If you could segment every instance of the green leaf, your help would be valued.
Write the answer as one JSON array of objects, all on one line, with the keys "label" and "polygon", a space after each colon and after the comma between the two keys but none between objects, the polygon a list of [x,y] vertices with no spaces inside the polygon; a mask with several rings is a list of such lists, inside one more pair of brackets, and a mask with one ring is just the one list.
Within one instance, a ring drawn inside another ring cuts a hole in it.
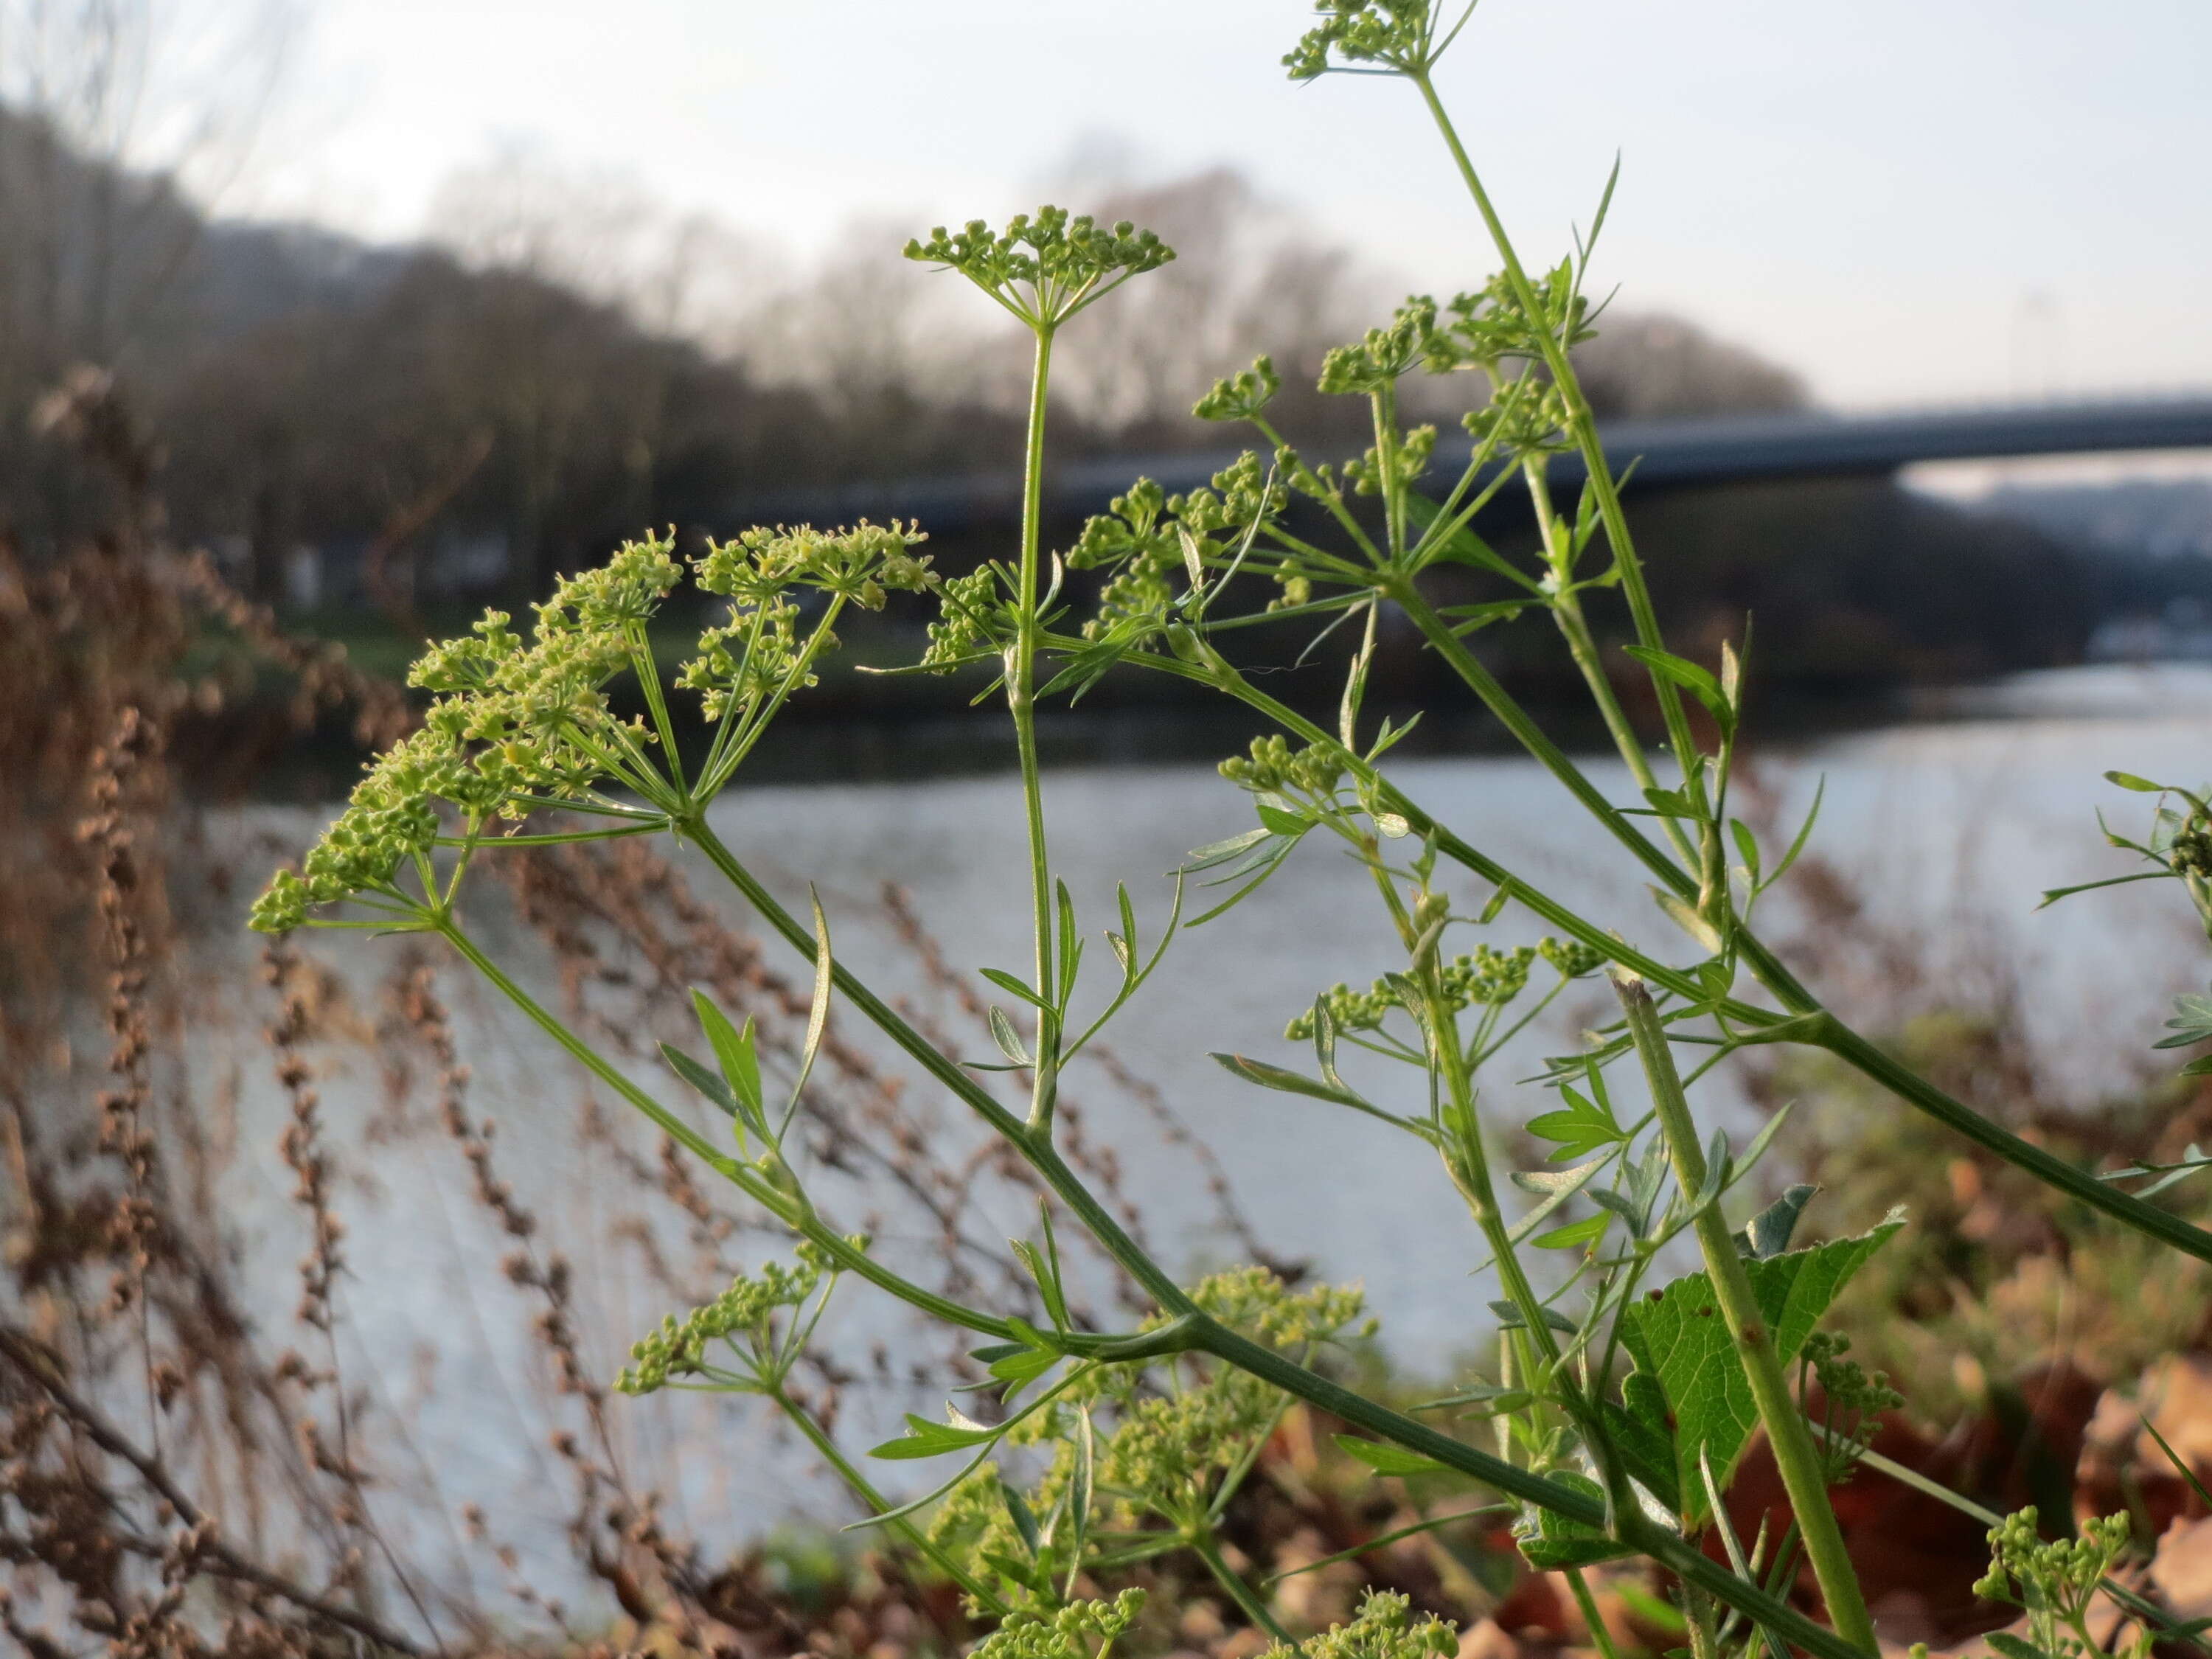
[{"label": "green leaf", "polygon": [[1193,850],[1188,856],[1190,861],[1182,867],[1195,872],[1231,860],[1269,836],[1271,832],[1264,828],[1258,828]]},{"label": "green leaf", "polygon": [[[1750,1389],[1708,1276],[1701,1271],[1674,1281],[1650,1297],[1632,1302],[1624,1312],[1621,1334],[1638,1370],[1657,1379],[1676,1425],[1677,1483],[1688,1509],[1701,1512],[1699,1456],[1705,1455],[1725,1482],[1759,1421]],[[1777,1357],[1785,1364],[1796,1358],[1826,1310],[1869,1257],[1905,1224],[1895,1212],[1869,1233],[1744,1264]]]},{"label": "green leaf", "polygon": [[1760,884],[1760,855],[1755,835],[1741,820],[1731,818],[1729,826],[1741,860],[1752,886],[1756,889]]},{"label": "green leaf", "polygon": [[2212,1038],[2212,995],[2184,994],[2175,999],[2176,1017],[2166,1021],[2166,1027],[2176,1034],[2156,1042],[2154,1048],[2165,1048],[2187,1046]]},{"label": "green leaf", "polygon": [[994,1041],[1002,1052],[1018,1067],[1029,1067],[1035,1063],[1027,1053],[1010,1017],[998,1005],[993,1005],[988,1011],[989,1023]]},{"label": "green leaf", "polygon": [[726,1115],[735,1117],[739,1115],[738,1103],[722,1078],[672,1044],[662,1042],[659,1048],[665,1061],[682,1079],[707,1097]]},{"label": "green leaf", "polygon": [[2103,775],[2106,780],[2124,789],[2139,793],[2161,793],[2166,792],[2167,787],[2158,784],[2136,775],[2118,770],[2107,770]]},{"label": "green leaf", "polygon": [[1312,825],[1312,820],[1301,814],[1261,801],[1256,804],[1256,809],[1262,825],[1267,832],[1283,836],[1294,837],[1303,836]]},{"label": "green leaf", "polygon": [[[1488,1304],[1490,1310],[1499,1321],[1501,1329],[1525,1328],[1525,1323],[1519,1308],[1510,1301],[1492,1300]],[[1570,1336],[1577,1334],[1577,1328],[1570,1317],[1553,1308],[1541,1306],[1537,1310],[1544,1324],[1553,1330]]]},{"label": "green leaf", "polygon": [[[1525,1559],[1539,1571],[1563,1570],[1613,1559],[1632,1553],[1628,1547],[1616,1542],[1599,1528],[1565,1518],[1547,1509],[1538,1509],[1515,1527],[1516,1540]],[[1606,1493],[1596,1481],[1581,1474],[1562,1470],[1548,1474],[1547,1480],[1576,1494],[1603,1501]]]},{"label": "green leaf", "polygon": [[829,927],[817,894],[810,887],[817,945],[816,966],[808,1027],[785,1116],[786,1124],[795,1112],[825,1036],[833,988],[833,962]]},{"label": "green leaf", "polygon": [[1210,1056],[1231,1073],[1265,1088],[1297,1094],[1352,1108],[1393,1125],[1426,1136],[1423,1127],[1375,1105],[1349,1089],[1318,1082],[1297,1073],[1240,1054],[1214,1052]]},{"label": "green leaf", "polygon": [[2005,1632],[2000,1631],[1988,1633],[1984,1638],[1991,1648],[2006,1659],[2053,1659],[2045,1650],[2019,1637]]},{"label": "green leaf", "polygon": [[1554,1161],[1578,1157],[1626,1139],[1610,1111],[1601,1107],[1569,1085],[1562,1084],[1559,1092],[1567,1103],[1559,1109],[1540,1115],[1528,1122],[1526,1128],[1534,1137],[1555,1143],[1559,1149],[1551,1155]]},{"label": "green leaf", "polygon": [[693,1005],[732,1096],[738,1115],[765,1142],[769,1139],[752,1019],[749,1015],[742,1030],[737,1029],[703,990],[693,988]]},{"label": "green leaf", "polygon": [[951,1451],[971,1448],[998,1438],[1002,1431],[975,1424],[948,1407],[949,1413],[959,1420],[951,1424],[938,1424],[909,1413],[904,1417],[909,1431],[907,1436],[884,1443],[870,1449],[869,1456],[889,1461],[915,1460],[933,1457]]},{"label": "green leaf", "polygon": [[1796,1184],[1789,1188],[1780,1198],[1755,1217],[1734,1236],[1741,1255],[1760,1261],[1785,1252],[1796,1226],[1808,1203],[1820,1189],[1817,1185]]},{"label": "green leaf", "polygon": [[1628,1473],[1672,1513],[1680,1508],[1680,1479],[1674,1434],[1664,1394],[1656,1377],[1638,1370],[1623,1380],[1621,1402],[1601,1401],[1601,1421]]},{"label": "green leaf", "polygon": [[1613,1215],[1602,1210],[1598,1213],[1544,1233],[1532,1241],[1535,1248],[1561,1250],[1579,1248],[1591,1243],[1602,1237],[1613,1218]]},{"label": "green leaf", "polygon": [[1025,981],[1008,971],[984,968],[977,970],[981,975],[996,986],[1032,1006],[1046,1012],[1052,1012],[1051,1006]]},{"label": "green leaf", "polygon": [[1724,942],[1716,929],[1687,902],[1674,893],[1653,886],[1650,889],[1659,908],[1686,933],[1711,954],[1718,955],[1725,949]]},{"label": "green leaf", "polygon": [[1431,1458],[1391,1443],[1369,1440],[1348,1434],[1339,1434],[1333,1437],[1340,1449],[1382,1475],[1402,1476],[1451,1473],[1449,1467]]}]

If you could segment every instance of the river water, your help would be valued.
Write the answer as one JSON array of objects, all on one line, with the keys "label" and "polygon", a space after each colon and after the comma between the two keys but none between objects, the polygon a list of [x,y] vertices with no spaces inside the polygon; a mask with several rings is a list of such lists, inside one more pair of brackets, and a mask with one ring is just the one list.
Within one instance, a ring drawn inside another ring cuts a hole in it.
[{"label": "river water", "polygon": [[[2117,1055],[2147,1048],[2174,992],[2204,976],[2179,895],[2150,883],[2036,911],[2040,890],[2129,868],[2099,838],[2096,808],[2133,829],[2148,804],[2100,781],[2109,766],[2192,784],[2212,770],[2212,670],[2107,668],[2034,676],[1984,690],[1934,720],[1756,756],[1756,775],[1777,821],[1793,823],[1825,787],[1814,847],[1864,903],[1862,928],[1903,939],[1965,1001],[2009,975],[2057,1087],[2093,1100]],[[1363,982],[1397,963],[1365,872],[1316,842],[1240,908],[1182,937],[1157,977],[1114,1027],[1115,1048],[1223,1158],[1236,1198],[1271,1251],[1366,1286],[1394,1360],[1433,1375],[1481,1340],[1492,1289],[1468,1272],[1480,1253],[1465,1212],[1429,1154],[1326,1105],[1241,1085],[1206,1057],[1225,1048],[1297,1065],[1283,1023],[1332,981]],[[349,1370],[412,1434],[403,1476],[434,1489],[438,1508],[532,1491],[561,1478],[542,1449],[548,1413],[521,1309],[486,1265],[500,1253],[451,1149],[432,1136],[390,1148],[342,1194],[355,1271],[343,1287]],[[1015,779],[1002,777],[732,791],[719,830],[797,908],[817,885],[844,961],[888,994],[926,994],[876,897],[882,882],[900,883],[953,963],[1021,969],[1027,956],[1026,872]],[[1133,766],[1048,775],[1053,852],[1088,933],[1110,925],[1118,879],[1155,935],[1176,866],[1189,849],[1250,827],[1248,799],[1204,768]],[[1530,763],[1424,758],[1394,769],[1409,794],[1492,856],[1657,953],[1692,957],[1627,864]],[[501,1169],[558,1240],[565,1224],[601,1237],[613,1201],[593,1151],[540,1104],[575,1085],[541,1041],[455,983],[479,1108],[499,1118]],[[681,1465],[682,1507],[747,1532],[811,1500],[805,1460],[771,1439],[757,1413],[619,1402],[644,1461]],[[198,1063],[235,1081],[240,1158],[226,1197],[251,1274],[285,1309],[298,1225],[273,1146],[283,1111],[264,1062],[211,1021]],[[1170,1265],[1193,1272],[1234,1257],[1197,1164],[1114,1090],[1093,1087],[1077,1072],[1093,1137],[1113,1145]],[[1575,987],[1484,1079],[1492,1110],[1516,1122],[1540,1107],[1522,1079],[1607,1006],[1601,984]],[[662,1310],[619,1266],[589,1255],[579,1264],[587,1352],[607,1369]],[[322,1081],[333,1136],[357,1139],[377,1114],[381,1079],[366,1051],[329,1058]],[[323,815],[258,806],[214,826],[248,860],[303,842]],[[1881,1019],[1887,986],[1836,953],[1843,981],[1829,987],[1846,1012]],[[249,971],[251,945],[209,942],[209,983]],[[374,949],[333,954],[367,1001]],[[858,1307],[842,1327],[848,1344],[885,1328]],[[1719,1120],[1737,1109],[1725,1079],[1701,1103]],[[1493,928],[1501,943],[1535,937],[1510,915]],[[1783,933],[1836,923],[1784,910]],[[1087,976],[1103,982],[1112,963],[1094,939]],[[550,1499],[537,1544],[558,1554]],[[1625,775],[1601,764],[1595,775],[1620,799]],[[1464,909],[1486,896],[1462,882]]]}]

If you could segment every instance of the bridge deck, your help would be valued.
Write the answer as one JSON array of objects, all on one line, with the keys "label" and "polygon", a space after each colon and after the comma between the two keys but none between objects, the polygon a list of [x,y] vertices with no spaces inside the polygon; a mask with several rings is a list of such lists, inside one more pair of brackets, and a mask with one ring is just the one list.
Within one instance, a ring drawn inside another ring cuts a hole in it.
[{"label": "bridge deck", "polygon": [[[1882,414],[1785,413],[1714,419],[1618,422],[1602,428],[1607,454],[1616,472],[1636,462],[1630,488],[1644,489],[1787,478],[1880,476],[1917,462],[2212,447],[2212,395],[2118,401],[2058,403]],[[788,521],[916,517],[927,527],[950,532],[1016,520],[1020,509],[1020,480],[1012,473],[919,478],[793,494],[744,504],[749,516]],[[1048,507],[1059,515],[1094,512],[1139,476],[1152,477],[1172,493],[1199,487],[1236,457],[1237,451],[1196,451],[1085,461],[1057,468],[1048,480]],[[1568,453],[1553,462],[1554,481],[1571,489],[1584,476],[1580,456]]]}]

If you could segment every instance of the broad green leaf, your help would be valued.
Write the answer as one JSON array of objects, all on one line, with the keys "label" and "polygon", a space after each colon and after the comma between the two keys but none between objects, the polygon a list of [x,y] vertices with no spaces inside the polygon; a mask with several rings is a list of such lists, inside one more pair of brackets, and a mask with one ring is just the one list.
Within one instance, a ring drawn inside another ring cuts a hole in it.
[{"label": "broad green leaf", "polygon": [[[1759,1422],[1750,1389],[1708,1276],[1701,1271],[1675,1280],[1654,1295],[1629,1304],[1622,1319],[1622,1338],[1639,1371],[1657,1379],[1675,1424],[1677,1486],[1686,1510],[1703,1511],[1699,1456],[1705,1455],[1725,1482]],[[1871,1255],[1905,1224],[1901,1214],[1894,1212],[1870,1232],[1744,1264],[1776,1353],[1784,1365],[1796,1358],[1823,1314]]]},{"label": "broad green leaf", "polygon": [[1603,1425],[1628,1473],[1672,1513],[1680,1508],[1680,1477],[1672,1426],[1663,1391],[1655,1377],[1638,1370],[1624,1378],[1621,1402],[1604,1401],[1601,1413]]},{"label": "broad green leaf", "polygon": [[1338,1434],[1333,1437],[1340,1449],[1383,1475],[1407,1476],[1452,1472],[1449,1467],[1425,1455],[1389,1443],[1377,1442],[1347,1434]]},{"label": "broad green leaf", "polygon": [[[1547,1509],[1537,1509],[1515,1527],[1516,1540],[1528,1564],[1540,1571],[1558,1571],[1612,1559],[1632,1553],[1628,1547],[1610,1539],[1600,1529],[1565,1518]],[[1562,1470],[1551,1473],[1546,1479],[1577,1494],[1602,1501],[1606,1494],[1595,1480],[1577,1473]]]},{"label": "broad green leaf", "polygon": [[2025,1639],[2006,1632],[2000,1631],[1988,1633],[1984,1638],[1990,1647],[2005,1659],[2054,1659],[2046,1651]]},{"label": "broad green leaf", "polygon": [[2118,770],[2108,770],[2102,775],[2109,781],[2124,789],[2136,792],[2156,793],[2164,793],[2166,787],[2136,775]]}]

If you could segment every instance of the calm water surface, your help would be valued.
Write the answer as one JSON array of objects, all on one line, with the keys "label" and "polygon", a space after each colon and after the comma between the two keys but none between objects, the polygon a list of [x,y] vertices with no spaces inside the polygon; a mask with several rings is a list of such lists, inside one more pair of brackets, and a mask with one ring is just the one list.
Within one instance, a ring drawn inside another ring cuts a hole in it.
[{"label": "calm water surface", "polygon": [[[1969,998],[1996,973],[2014,977],[2059,1085],[2092,1099],[2107,1058],[2148,1046],[2172,992],[2201,975],[2173,894],[2147,884],[2036,914],[2040,890],[2124,869],[2099,842],[2095,808],[2130,823],[2145,804],[2100,781],[2108,766],[2193,783],[2212,771],[2212,671],[2102,669],[2031,678],[1981,695],[1980,717],[1902,727],[1759,757],[1759,777],[1781,817],[1795,821],[1824,779],[1826,799],[1814,844],[1863,896],[1868,927],[1894,931]],[[1480,1254],[1468,1218],[1428,1154],[1324,1105],[1240,1085],[1206,1057],[1221,1048],[1298,1063],[1281,1027],[1328,983],[1364,981],[1398,963],[1367,876],[1316,838],[1254,900],[1182,940],[1112,1034],[1116,1049],[1226,1161],[1237,1200],[1272,1249],[1366,1285],[1394,1356],[1435,1372],[1480,1340],[1492,1288],[1468,1271]],[[525,1314],[483,1264],[498,1255],[450,1147],[431,1134],[378,1152],[375,1176],[344,1193],[356,1273],[345,1289],[356,1372],[416,1426],[412,1470],[452,1504],[554,1483]],[[845,961],[888,994],[925,994],[876,898],[883,882],[902,884],[955,964],[1022,968],[1029,954],[1018,782],[1004,777],[732,792],[717,825],[732,847],[799,908],[817,883]],[[1185,851],[1250,826],[1247,799],[1204,768],[1138,767],[1053,775],[1048,797],[1054,856],[1089,932],[1109,925],[1118,878],[1155,934]],[[1532,763],[1489,758],[1408,762],[1395,773],[1412,796],[1492,856],[1657,953],[1690,956],[1630,867]],[[563,1216],[602,1220],[619,1196],[578,1141],[564,1105],[575,1084],[516,1022],[449,976],[473,1063],[477,1105],[500,1119],[502,1170],[558,1236]],[[687,1507],[750,1531],[805,1499],[805,1462],[769,1441],[755,1414],[623,1407],[643,1459],[674,1460],[706,1430],[715,1455],[685,1458]],[[228,1202],[274,1309],[290,1306],[295,1222],[273,1148],[283,1114],[248,1017],[210,1022],[199,1057],[211,1076],[235,1079],[242,1157]],[[1092,1134],[1114,1144],[1170,1265],[1192,1272],[1231,1257],[1197,1168],[1121,1096],[1077,1071],[1068,1086],[1088,1103]],[[606,1370],[663,1310],[619,1261],[582,1261],[588,1345]],[[1607,1006],[1601,988],[1577,987],[1485,1079],[1493,1109],[1515,1121],[1538,1109],[1536,1091],[1516,1083]],[[324,1086],[334,1136],[357,1138],[381,1097],[374,1061],[333,1055]],[[252,859],[313,835],[322,814],[257,808],[216,826]],[[208,984],[246,984],[251,945],[210,940]],[[1828,988],[1847,1009],[1880,1017],[1884,985],[1850,975]],[[385,961],[366,950],[336,958],[367,1001]],[[886,1328],[857,1304],[842,1328],[849,1344]],[[1725,1118],[1735,1097],[1717,1081],[1702,1106]],[[1492,930],[1502,943],[1534,939],[1510,915]],[[1094,939],[1090,975],[1103,982],[1112,962]],[[1620,769],[1599,768],[1602,787],[1625,796]]]}]

